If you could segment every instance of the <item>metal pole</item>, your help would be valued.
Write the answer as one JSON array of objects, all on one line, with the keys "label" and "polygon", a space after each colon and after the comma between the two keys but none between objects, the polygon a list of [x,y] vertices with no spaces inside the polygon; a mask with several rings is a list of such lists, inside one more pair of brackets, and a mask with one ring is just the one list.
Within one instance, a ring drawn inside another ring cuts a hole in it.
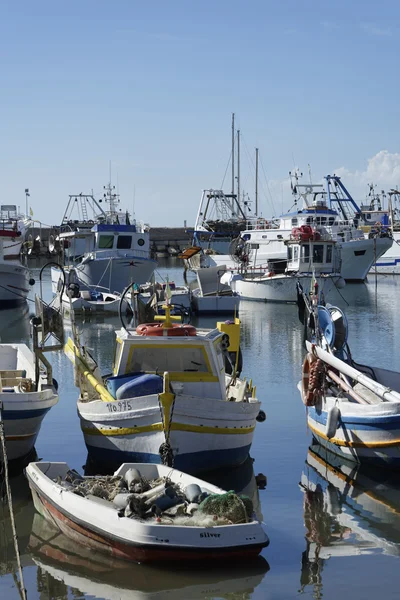
[{"label": "metal pole", "polygon": [[240,130],[237,130],[237,200],[239,207],[240,205]]},{"label": "metal pole", "polygon": [[232,196],[231,201],[231,212],[233,216],[234,210],[234,198],[233,198],[235,190],[235,159],[234,161],[235,153],[235,113],[232,113],[232,138],[231,161],[232,173],[231,192]]},{"label": "metal pole", "polygon": [[258,213],[258,156],[259,150],[260,149],[256,148],[256,164],[255,183],[255,214],[257,217]]}]

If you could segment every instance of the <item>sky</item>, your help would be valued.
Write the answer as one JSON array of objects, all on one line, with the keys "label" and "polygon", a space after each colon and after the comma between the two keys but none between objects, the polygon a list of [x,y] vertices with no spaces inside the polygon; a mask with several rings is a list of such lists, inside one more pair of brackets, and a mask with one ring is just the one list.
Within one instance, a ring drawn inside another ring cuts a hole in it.
[{"label": "sky", "polygon": [[396,0],[334,0],[279,0],[151,0],[4,0],[0,5],[0,161],[2,177],[2,203],[25,206],[25,188],[30,190],[29,200],[35,219],[51,225],[60,223],[70,194],[92,193],[99,199],[110,176],[121,196],[121,207],[134,211],[135,217],[154,226],[181,226],[194,223],[202,188],[230,190],[231,117],[234,111],[241,142],[241,184],[251,201],[254,197],[254,151],[259,148],[260,211],[265,217],[275,216],[292,205],[287,173],[298,166],[308,182],[309,164],[314,182],[336,172],[359,203],[366,197],[368,183],[374,183],[379,191],[400,185],[400,98],[399,57],[400,3]]}]

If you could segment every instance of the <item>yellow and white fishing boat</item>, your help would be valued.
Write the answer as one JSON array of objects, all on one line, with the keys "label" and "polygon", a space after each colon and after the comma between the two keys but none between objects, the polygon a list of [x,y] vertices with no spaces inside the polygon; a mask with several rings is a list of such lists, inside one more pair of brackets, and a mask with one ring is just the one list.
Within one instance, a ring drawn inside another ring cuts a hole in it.
[{"label": "yellow and white fishing boat", "polygon": [[166,305],[166,318],[160,317],[158,322],[139,325],[136,329],[123,328],[116,332],[116,344],[112,376],[102,377],[95,361],[70,339],[66,346],[66,352],[76,366],[76,381],[81,391],[78,403],[78,411],[86,444],[91,458],[109,466],[129,461],[166,463],[186,472],[193,472],[241,464],[248,456],[257,419],[264,420],[265,416],[260,410],[261,403],[256,397],[256,390],[251,381],[239,378],[240,322],[237,318],[232,322],[218,324],[214,330],[197,329],[191,325],[174,322],[180,318],[170,316],[171,305]]}]

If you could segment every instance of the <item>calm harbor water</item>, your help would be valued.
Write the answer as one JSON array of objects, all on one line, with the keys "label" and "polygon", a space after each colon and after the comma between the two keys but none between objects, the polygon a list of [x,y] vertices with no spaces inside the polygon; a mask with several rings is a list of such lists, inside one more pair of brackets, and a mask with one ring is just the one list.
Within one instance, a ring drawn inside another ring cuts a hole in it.
[{"label": "calm harbor water", "polygon": [[[12,490],[27,596],[29,600],[93,598],[154,600],[163,599],[290,599],[302,595],[307,598],[350,598],[354,600],[377,597],[398,598],[400,580],[400,479],[390,472],[359,472],[354,468],[346,473],[339,461],[311,446],[312,438],[306,427],[305,412],[297,389],[303,356],[302,331],[295,306],[244,302],[240,308],[244,365],[243,374],[255,382],[268,419],[257,426],[251,453],[253,459],[238,469],[211,475],[212,481],[226,488],[243,491],[253,499],[259,516],[263,518],[271,543],[253,565],[241,568],[196,569],[151,567],[118,562],[78,547],[60,534],[48,528],[42,518],[35,514],[29,491],[23,475],[12,477]],[[399,301],[400,278],[380,277],[365,284],[348,285],[334,301],[346,310],[350,329],[349,341],[354,359],[400,371]],[[77,390],[74,385],[72,365],[63,353],[52,354],[54,376],[59,383],[60,400],[44,420],[36,448],[39,458],[65,462],[82,471],[87,455],[76,411]],[[92,351],[104,373],[109,371],[114,348],[115,328],[120,325],[117,317],[101,321],[94,319],[79,323],[82,340]],[[0,597],[8,600],[21,598],[16,583],[16,565],[7,510],[1,496],[4,490],[0,487]],[[29,340],[29,314],[34,309],[30,302],[28,309],[3,311],[0,315],[0,339],[3,343]],[[178,262],[159,267],[159,274],[181,283],[183,273]],[[266,489],[257,489],[255,477],[259,472],[267,476]],[[51,297],[49,272],[44,274],[44,289],[47,300]],[[200,320],[203,326],[212,326],[216,321],[209,318]]]}]

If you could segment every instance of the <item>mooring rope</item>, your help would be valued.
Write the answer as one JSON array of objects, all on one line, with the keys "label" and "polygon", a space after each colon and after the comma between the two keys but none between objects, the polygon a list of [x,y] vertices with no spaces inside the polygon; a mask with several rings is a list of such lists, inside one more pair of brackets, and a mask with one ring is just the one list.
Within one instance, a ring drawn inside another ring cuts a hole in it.
[{"label": "mooring rope", "polygon": [[9,482],[8,463],[5,441],[4,424],[2,416],[2,406],[0,401],[0,439],[2,452],[3,456],[4,476],[7,497],[10,515],[10,519],[13,536],[14,547],[16,556],[20,581],[19,582],[19,588],[22,599],[27,600],[27,594],[24,582],[18,542],[13,510],[11,490]]}]

